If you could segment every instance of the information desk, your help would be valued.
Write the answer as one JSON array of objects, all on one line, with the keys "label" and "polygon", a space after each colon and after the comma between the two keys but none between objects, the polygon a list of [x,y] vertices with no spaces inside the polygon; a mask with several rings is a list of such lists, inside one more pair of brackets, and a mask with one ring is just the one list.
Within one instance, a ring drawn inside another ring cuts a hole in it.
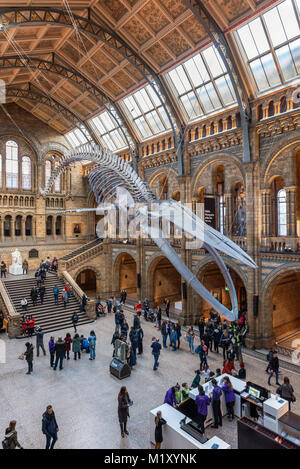
[{"label": "information desk", "polygon": [[[237,417],[241,417],[241,395],[245,390],[246,386],[246,382],[235,377],[231,376],[227,374],[224,374],[219,377],[215,378],[219,386],[222,387],[224,383],[223,382],[224,378],[227,377],[229,378],[232,384],[236,399],[235,400],[234,412]],[[211,382],[209,382],[202,385],[205,392],[205,394],[209,396],[213,389]],[[227,413],[226,403],[224,393],[221,399],[221,407],[222,415],[226,415]],[[212,408],[213,407],[209,406],[208,411],[208,415],[205,424],[207,427],[211,422],[213,417],[212,414]],[[195,400],[199,393],[197,388],[192,389],[189,394],[190,397]]]},{"label": "information desk", "polygon": [[[162,417],[168,422],[163,427],[163,442],[160,449],[229,449],[232,447],[216,436],[210,439],[203,444],[184,431],[180,426],[180,422],[185,416],[180,412],[168,404],[164,404],[150,411],[150,440],[152,444],[155,444],[155,418],[158,411],[162,411]],[[187,418],[187,422],[191,421]],[[216,447],[212,448],[213,444]]]},{"label": "information desk", "polygon": [[279,422],[280,418],[285,415],[288,411],[288,402],[278,396],[271,394],[271,397],[263,403],[263,426],[276,433],[280,433]]}]

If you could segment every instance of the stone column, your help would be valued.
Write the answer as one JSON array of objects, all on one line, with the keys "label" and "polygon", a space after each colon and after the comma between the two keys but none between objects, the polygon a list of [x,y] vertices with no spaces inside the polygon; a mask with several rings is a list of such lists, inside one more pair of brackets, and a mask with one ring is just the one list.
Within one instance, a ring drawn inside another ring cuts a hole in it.
[{"label": "stone column", "polygon": [[228,236],[232,236],[233,234],[233,219],[232,200],[232,196],[230,193],[224,195],[225,205],[226,209],[225,222],[226,235]]},{"label": "stone column", "polygon": [[16,241],[15,232],[15,219],[16,218],[12,217],[11,222],[11,238],[14,243]]},{"label": "stone column", "polygon": [[53,216],[52,221],[52,230],[53,238],[56,242],[57,237],[56,234],[56,217]]},{"label": "stone column", "polygon": [[22,240],[25,241],[26,241],[26,218],[24,217],[22,217],[21,224],[21,232]]},{"label": "stone column", "polygon": [[4,243],[5,240],[4,235],[4,218],[1,218],[1,243]]},{"label": "stone column", "polygon": [[296,237],[297,233],[297,227],[296,206],[296,187],[292,186],[294,187],[290,187],[286,188],[287,196],[287,210],[288,226],[288,230],[287,232],[288,236],[292,237]]}]

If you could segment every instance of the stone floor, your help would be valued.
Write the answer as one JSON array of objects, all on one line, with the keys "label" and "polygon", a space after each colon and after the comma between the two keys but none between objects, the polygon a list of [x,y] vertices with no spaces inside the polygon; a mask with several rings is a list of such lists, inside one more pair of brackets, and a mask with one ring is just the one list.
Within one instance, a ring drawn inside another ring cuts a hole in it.
[{"label": "stone floor", "polygon": [[[27,448],[42,448],[44,444],[44,437],[41,432],[41,416],[48,404],[53,405],[60,428],[59,439],[56,448],[102,448],[106,449],[129,448],[149,448],[149,411],[162,403],[166,390],[177,382],[191,382],[199,365],[198,356],[193,356],[188,350],[187,344],[182,340],[182,350],[174,352],[170,349],[162,352],[158,371],[152,371],[152,358],[150,347],[152,335],[158,335],[152,324],[142,322],[145,335],[144,344],[144,355],[139,358],[130,378],[121,382],[109,374],[109,366],[112,353],[111,338],[115,319],[111,316],[80,328],[79,333],[87,335],[93,327],[97,335],[97,357],[95,361],[88,361],[88,355],[84,354],[80,361],[67,361],[63,370],[54,372],[49,365],[49,356],[34,359],[34,373],[30,376],[26,376],[26,363],[17,359],[25,347],[25,340],[10,340],[4,335],[0,336],[5,341],[7,350],[7,364],[0,364],[0,437],[3,435],[8,422],[13,419],[17,420],[17,427],[20,442]],[[121,385],[126,385],[134,404],[131,410],[131,418],[129,424],[130,436],[124,440],[120,438],[117,414],[117,395]],[[245,360],[248,379],[262,385],[266,385],[265,363],[246,356]],[[236,425],[227,423],[217,435],[236,448],[237,444],[236,439]],[[295,389],[297,398],[294,410],[300,414],[300,375],[282,370],[281,380],[286,373]],[[221,355],[209,354],[209,366],[213,370],[221,366]],[[127,317],[130,325],[133,317],[128,312]],[[212,430],[208,429],[208,436],[212,435]],[[271,390],[276,391],[275,382]],[[49,335],[44,339],[47,344]],[[61,331],[56,336],[65,334]]]}]

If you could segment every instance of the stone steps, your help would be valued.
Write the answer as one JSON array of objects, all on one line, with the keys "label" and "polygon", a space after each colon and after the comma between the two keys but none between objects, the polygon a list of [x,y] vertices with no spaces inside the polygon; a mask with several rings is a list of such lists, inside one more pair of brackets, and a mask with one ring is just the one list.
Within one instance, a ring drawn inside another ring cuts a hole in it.
[{"label": "stone steps", "polygon": [[[57,285],[60,293],[65,285],[63,281],[58,278],[56,274],[48,273],[45,282],[45,286],[46,290],[43,305],[41,305],[39,296],[36,307],[33,305],[30,297],[30,293],[33,286],[37,286],[35,278],[30,276],[15,280],[5,280],[4,283],[16,311],[22,315],[32,315],[36,321],[36,325],[41,326],[45,332],[50,332],[72,327],[71,318],[74,312],[77,312],[79,318],[78,325],[81,325],[93,322],[88,317],[86,313],[80,312],[80,303],[72,294],[66,308],[65,309],[59,294],[59,305],[54,305],[53,287]],[[26,298],[28,302],[27,312],[24,312],[21,305],[21,298]]]},{"label": "stone steps", "polygon": [[94,240],[88,243],[87,243],[74,251],[65,256],[58,260],[63,261],[67,261],[89,250],[93,248],[102,243],[102,240],[98,238]]}]

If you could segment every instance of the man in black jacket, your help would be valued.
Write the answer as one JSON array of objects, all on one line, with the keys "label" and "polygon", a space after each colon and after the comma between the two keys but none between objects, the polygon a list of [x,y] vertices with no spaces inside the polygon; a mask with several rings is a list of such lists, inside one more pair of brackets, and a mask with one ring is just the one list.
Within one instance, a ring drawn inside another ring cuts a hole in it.
[{"label": "man in black jacket", "polygon": [[65,355],[65,350],[66,344],[62,337],[59,337],[57,342],[55,344],[55,350],[56,356],[55,363],[53,369],[56,370],[58,363],[59,361],[60,363],[59,369],[62,370],[63,368],[63,362]]},{"label": "man in black jacket", "polygon": [[273,352],[273,357],[270,362],[270,368],[271,368],[268,380],[268,384],[270,387],[271,383],[271,379],[275,372],[276,381],[276,385],[280,385],[279,381],[278,383],[279,369],[279,361],[278,357],[277,352]]},{"label": "man in black jacket", "polygon": [[53,409],[51,405],[48,405],[46,411],[43,415],[42,420],[42,431],[43,433],[46,437],[46,449],[54,449],[54,446],[57,440],[57,433],[59,430],[56,420],[56,418]]}]

